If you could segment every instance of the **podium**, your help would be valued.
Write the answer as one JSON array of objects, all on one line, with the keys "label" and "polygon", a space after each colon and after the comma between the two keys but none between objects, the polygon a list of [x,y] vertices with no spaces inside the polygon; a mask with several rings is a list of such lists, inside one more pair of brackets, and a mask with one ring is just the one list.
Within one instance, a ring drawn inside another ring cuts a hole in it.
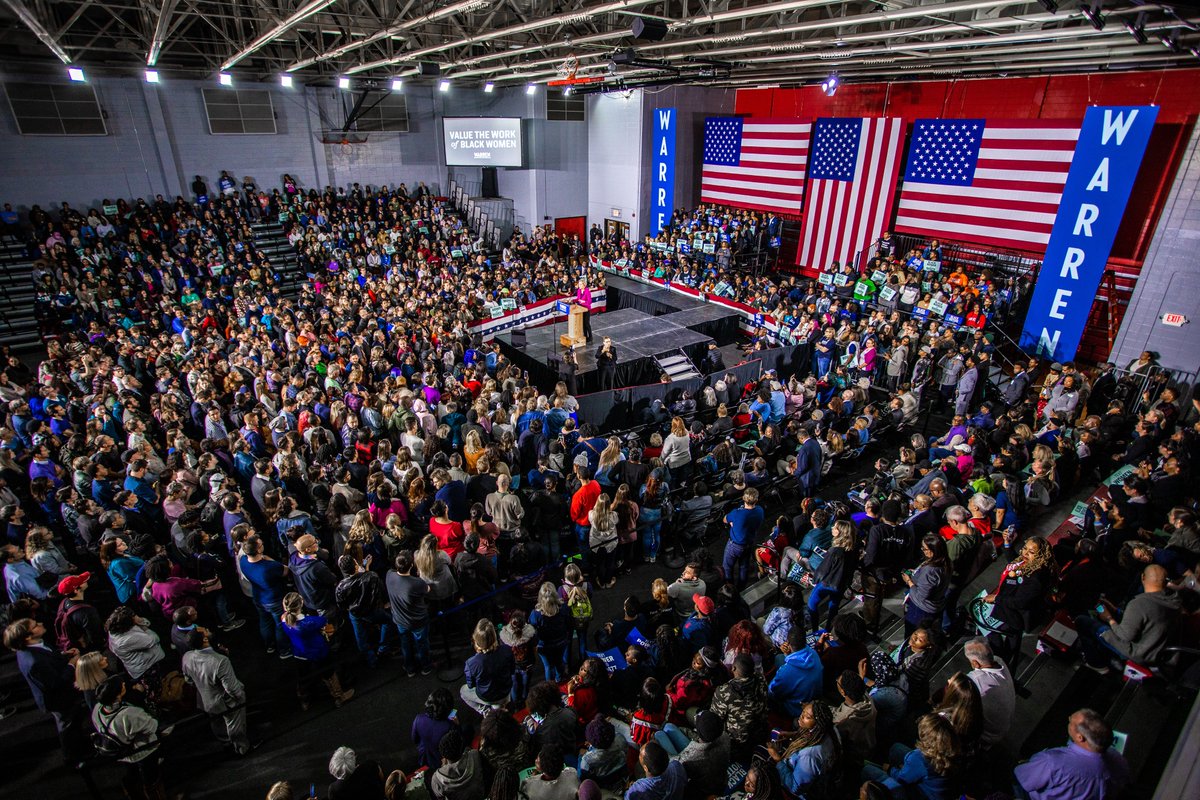
[{"label": "podium", "polygon": [[560,346],[567,347],[581,346],[586,344],[586,338],[584,334],[584,315],[588,312],[582,306],[572,303],[568,315],[568,324],[567,333],[560,335]]}]

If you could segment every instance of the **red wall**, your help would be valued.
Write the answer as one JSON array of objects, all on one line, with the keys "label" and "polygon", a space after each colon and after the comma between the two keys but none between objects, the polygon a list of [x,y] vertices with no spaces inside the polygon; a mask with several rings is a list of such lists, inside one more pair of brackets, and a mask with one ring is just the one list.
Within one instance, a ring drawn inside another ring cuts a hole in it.
[{"label": "red wall", "polygon": [[[1098,309],[1106,315],[1110,310],[1120,319],[1127,304],[1193,126],[1200,112],[1200,69],[1142,72],[894,83],[842,84],[834,97],[826,97],[818,86],[781,89],[744,89],[737,92],[735,111],[741,115],[809,118],[843,116],[900,116],[907,120],[941,117],[1011,119],[1081,119],[1089,105],[1160,105],[1160,112],[1113,248],[1109,266],[1117,273],[1117,296],[1109,298],[1103,285],[1100,294],[1108,302],[1093,309],[1093,322],[1099,323]],[[1107,356],[1106,335],[1098,336],[1100,324],[1093,324],[1085,334],[1088,354],[1097,359]]]}]

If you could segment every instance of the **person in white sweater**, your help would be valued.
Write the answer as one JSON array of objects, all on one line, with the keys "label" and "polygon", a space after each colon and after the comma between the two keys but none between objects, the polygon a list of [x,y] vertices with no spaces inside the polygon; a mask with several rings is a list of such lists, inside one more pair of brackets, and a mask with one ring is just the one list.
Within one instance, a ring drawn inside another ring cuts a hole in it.
[{"label": "person in white sweater", "polygon": [[664,439],[661,454],[662,461],[669,469],[673,485],[681,485],[691,473],[692,459],[690,447],[691,441],[682,418],[674,417],[671,422],[671,429],[669,435]]}]

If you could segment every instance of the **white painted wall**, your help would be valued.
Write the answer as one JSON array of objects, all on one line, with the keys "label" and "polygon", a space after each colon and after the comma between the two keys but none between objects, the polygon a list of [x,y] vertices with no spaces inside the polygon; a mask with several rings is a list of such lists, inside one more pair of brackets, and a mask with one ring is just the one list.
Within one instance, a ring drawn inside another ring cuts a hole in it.
[{"label": "white painted wall", "polygon": [[648,185],[647,174],[642,167],[643,153],[647,151],[649,132],[643,126],[643,95],[639,90],[627,98],[621,94],[592,95],[587,98],[587,143],[588,147],[587,204],[588,224],[602,224],[606,218],[611,218],[613,209],[619,209],[621,220],[630,223],[631,231],[636,237],[642,228],[643,209],[647,207],[644,186]]}]

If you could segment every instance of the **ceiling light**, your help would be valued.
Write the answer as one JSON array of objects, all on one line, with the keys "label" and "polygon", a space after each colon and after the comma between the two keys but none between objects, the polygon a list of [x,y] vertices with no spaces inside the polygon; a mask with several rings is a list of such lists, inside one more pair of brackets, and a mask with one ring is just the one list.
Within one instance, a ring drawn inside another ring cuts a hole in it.
[{"label": "ceiling light", "polygon": [[391,87],[392,91],[401,91],[403,88],[403,80],[399,78],[394,78],[391,83]]},{"label": "ceiling light", "polygon": [[824,93],[828,96],[833,96],[836,92],[839,85],[839,79],[836,73],[833,73],[824,81],[820,85]]},{"label": "ceiling light", "polygon": [[1140,11],[1134,21],[1126,21],[1125,26],[1128,31],[1139,44],[1146,44],[1148,40],[1144,28],[1146,17],[1146,12]]},{"label": "ceiling light", "polygon": [[484,83],[483,89],[484,93],[492,93],[495,87],[493,82],[488,82]]},{"label": "ceiling light", "polygon": [[441,80],[438,86],[439,92],[446,93],[450,91],[451,85],[450,80]]},{"label": "ceiling light", "polygon": [[149,69],[145,71],[145,79],[147,83],[151,83],[155,84],[159,83],[160,77],[158,71]]},{"label": "ceiling light", "polygon": [[224,72],[219,74],[219,81],[221,85],[226,86],[232,86],[233,82],[232,75]]},{"label": "ceiling light", "polygon": [[1102,30],[1106,21],[1101,13],[1102,9],[1102,0],[1091,0],[1090,4],[1081,7],[1080,11],[1089,21],[1096,30]]},{"label": "ceiling light", "polygon": [[338,88],[345,90],[350,88],[350,78],[342,76],[338,80]]},{"label": "ceiling light", "polygon": [[526,95],[534,95],[537,89],[536,84],[531,83],[526,86]]},{"label": "ceiling light", "polygon": [[562,94],[565,97],[571,95],[573,90],[571,85],[563,87]]},{"label": "ceiling light", "polygon": [[68,70],[69,79],[74,82],[85,82],[86,79],[82,68],[74,67],[70,67]]},{"label": "ceiling light", "polygon": [[286,75],[281,75],[280,80],[281,85],[285,88],[293,88],[293,79],[291,75],[284,74]]}]

